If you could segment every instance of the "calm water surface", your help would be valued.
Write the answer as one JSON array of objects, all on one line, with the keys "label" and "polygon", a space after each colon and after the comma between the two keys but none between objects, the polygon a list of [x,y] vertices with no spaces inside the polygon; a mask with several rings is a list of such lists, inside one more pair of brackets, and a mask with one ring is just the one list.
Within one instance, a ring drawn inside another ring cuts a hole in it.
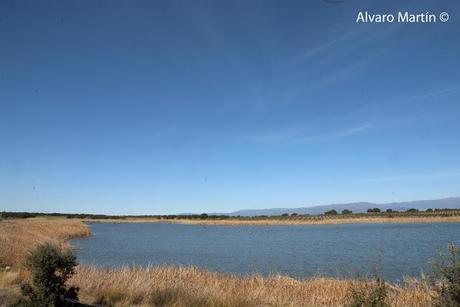
[{"label": "calm water surface", "polygon": [[264,275],[281,273],[298,278],[320,275],[351,277],[361,274],[372,272],[379,262],[385,278],[395,281],[401,280],[404,275],[419,276],[422,270],[427,271],[429,262],[441,250],[445,251],[448,243],[453,242],[460,246],[460,223],[391,224],[320,225],[288,226],[211,226],[158,223],[121,223],[117,224],[95,223],[89,225],[94,235],[89,238],[73,240],[79,261],[84,264],[94,264],[102,266],[141,265],[192,265],[215,271],[245,274],[257,272]]}]

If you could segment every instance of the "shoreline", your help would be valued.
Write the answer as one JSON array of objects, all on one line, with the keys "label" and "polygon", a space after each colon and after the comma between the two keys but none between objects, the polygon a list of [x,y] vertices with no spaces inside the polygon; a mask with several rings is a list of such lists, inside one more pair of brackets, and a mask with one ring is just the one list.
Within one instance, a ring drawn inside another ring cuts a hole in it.
[{"label": "shoreline", "polygon": [[322,217],[291,218],[283,219],[279,218],[265,219],[208,219],[204,220],[198,219],[169,219],[147,218],[106,219],[80,219],[86,223],[166,223],[175,224],[198,225],[226,225],[231,226],[246,225],[250,226],[291,225],[328,225],[351,224],[393,223],[460,223],[460,216],[395,216],[391,217],[385,216],[377,216],[341,217],[337,218],[320,216]]}]

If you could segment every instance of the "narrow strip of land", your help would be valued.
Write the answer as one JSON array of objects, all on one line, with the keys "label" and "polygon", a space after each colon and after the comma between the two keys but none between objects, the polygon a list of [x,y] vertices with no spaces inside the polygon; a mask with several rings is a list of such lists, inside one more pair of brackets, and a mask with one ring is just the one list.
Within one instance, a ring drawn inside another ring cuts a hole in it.
[{"label": "narrow strip of land", "polygon": [[280,218],[237,218],[217,219],[165,218],[134,218],[134,217],[119,219],[107,218],[109,219],[84,219],[85,222],[127,223],[137,223],[160,222],[184,224],[211,225],[310,225],[353,224],[376,223],[431,223],[460,222],[460,215],[456,216],[382,216],[336,217],[318,216],[312,217]]},{"label": "narrow strip of land", "polygon": [[[140,216],[130,215],[105,215],[83,214],[47,213],[7,212],[0,212],[0,219],[23,218],[29,218],[36,217],[73,220],[81,220],[87,222],[105,222],[114,223],[118,222],[133,223],[160,222],[187,224],[214,225],[310,225],[333,224],[352,224],[375,223],[427,223],[460,222],[460,209],[440,209],[421,211],[414,209],[406,211],[394,211],[359,213],[344,213],[340,214],[333,210],[317,215],[313,215],[285,214],[277,216],[250,216],[252,217],[241,216],[197,214],[187,215],[144,215]],[[371,210],[379,210],[375,208]]]}]

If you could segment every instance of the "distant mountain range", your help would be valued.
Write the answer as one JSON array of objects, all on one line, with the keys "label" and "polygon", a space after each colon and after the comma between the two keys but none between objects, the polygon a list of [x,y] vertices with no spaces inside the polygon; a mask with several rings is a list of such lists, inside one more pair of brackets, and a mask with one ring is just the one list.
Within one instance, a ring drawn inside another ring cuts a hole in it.
[{"label": "distant mountain range", "polygon": [[365,212],[370,208],[378,208],[382,210],[391,209],[400,211],[404,211],[413,208],[421,210],[430,208],[435,209],[447,208],[452,209],[460,208],[460,197],[450,197],[452,198],[447,198],[431,200],[423,200],[403,202],[383,203],[360,202],[337,204],[295,208],[283,208],[261,209],[253,209],[241,210],[229,213],[227,215],[236,216],[254,216],[267,215],[265,216],[279,215],[286,213],[309,214],[314,215],[321,214],[329,210],[336,209],[339,213],[345,209],[351,210],[355,213],[360,213]]}]

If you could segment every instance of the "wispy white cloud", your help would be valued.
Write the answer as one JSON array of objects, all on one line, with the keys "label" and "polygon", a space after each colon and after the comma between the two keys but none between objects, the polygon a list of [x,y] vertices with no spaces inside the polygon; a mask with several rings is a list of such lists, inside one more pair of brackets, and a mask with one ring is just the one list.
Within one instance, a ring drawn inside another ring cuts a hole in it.
[{"label": "wispy white cloud", "polygon": [[248,137],[247,140],[255,142],[265,143],[282,142],[293,139],[306,132],[306,131],[305,127],[301,129],[293,129],[289,130],[270,133],[266,134],[254,135]]},{"label": "wispy white cloud", "polygon": [[318,45],[305,50],[299,55],[293,58],[293,63],[303,62],[315,58],[315,61],[322,57],[329,57],[333,56],[336,57],[339,50],[340,53],[349,53],[363,46],[376,40],[383,39],[394,34],[396,32],[402,27],[399,26],[394,26],[381,31],[376,32],[367,27],[358,28],[354,28]]},{"label": "wispy white cloud", "polygon": [[296,129],[272,133],[269,134],[255,135],[246,138],[246,140],[257,143],[284,144],[288,145],[291,144],[301,144],[319,142],[338,139],[352,136],[358,134],[367,130],[371,127],[371,124],[367,123],[361,125],[350,127],[345,128],[333,131],[316,133],[315,134],[311,133],[307,134],[308,129]]},{"label": "wispy white cloud", "polygon": [[306,51],[302,56],[297,59],[296,58],[296,62],[303,61],[315,56],[319,54],[324,51],[325,51],[342,41],[349,37],[351,32],[349,32],[342,36],[331,40],[319,46],[314,47],[311,49]]},{"label": "wispy white cloud", "polygon": [[411,174],[392,176],[386,176],[370,178],[363,179],[362,181],[369,182],[379,182],[402,181],[411,181],[422,180],[439,179],[443,178],[456,177],[460,176],[460,171],[440,171],[438,172],[427,173],[419,174]]},{"label": "wispy white cloud", "polygon": [[425,93],[417,95],[415,95],[411,97],[409,97],[398,102],[406,103],[421,100],[427,98],[439,96],[447,93],[455,91],[460,90],[460,85],[457,85],[457,86],[446,88],[439,90]]},{"label": "wispy white cloud", "polygon": [[[314,92],[319,92],[323,90],[360,76],[366,73],[373,62],[391,49],[391,44],[385,44],[372,52],[362,53],[361,49],[371,46],[376,41],[381,41],[399,31],[400,27],[396,25],[385,30],[375,31],[367,27],[353,27],[348,30],[336,29],[332,28],[330,32],[336,35],[326,35],[323,41],[319,41],[316,45],[312,45],[311,40],[304,38],[306,47],[296,47],[294,53],[279,59],[271,64],[274,73],[269,83],[262,83],[256,91],[252,92],[249,101],[256,111],[265,111],[274,106],[284,105],[285,106],[302,101]],[[355,56],[359,50],[360,56]]]},{"label": "wispy white cloud", "polygon": [[[399,112],[401,106],[406,104],[409,106],[416,103],[421,100],[440,96],[457,91],[460,91],[460,85],[443,88],[435,91],[423,92],[410,96],[402,97],[398,99],[388,100],[383,100],[367,104],[358,108],[351,110],[349,114],[356,116],[364,116],[372,118],[371,121],[381,128],[386,127],[392,127],[408,125],[414,125],[419,122],[423,122],[425,123],[439,115],[434,112],[425,112],[421,114],[412,112]],[[444,100],[438,100],[439,104]]]},{"label": "wispy white cloud", "polygon": [[370,129],[371,125],[367,123],[362,125],[351,127],[346,128],[328,133],[321,134],[308,136],[304,137],[300,137],[290,140],[289,143],[294,144],[307,143],[324,141],[337,139],[341,138],[348,137],[358,134],[364,131]]},{"label": "wispy white cloud", "polygon": [[394,105],[398,105],[406,103],[409,103],[425,99],[439,96],[452,92],[459,90],[460,90],[460,85],[456,85],[456,86],[444,88],[434,91],[418,93],[408,97],[404,97],[399,99],[395,99],[390,101],[381,101],[377,103],[375,103],[364,108],[374,108],[384,106]]}]

